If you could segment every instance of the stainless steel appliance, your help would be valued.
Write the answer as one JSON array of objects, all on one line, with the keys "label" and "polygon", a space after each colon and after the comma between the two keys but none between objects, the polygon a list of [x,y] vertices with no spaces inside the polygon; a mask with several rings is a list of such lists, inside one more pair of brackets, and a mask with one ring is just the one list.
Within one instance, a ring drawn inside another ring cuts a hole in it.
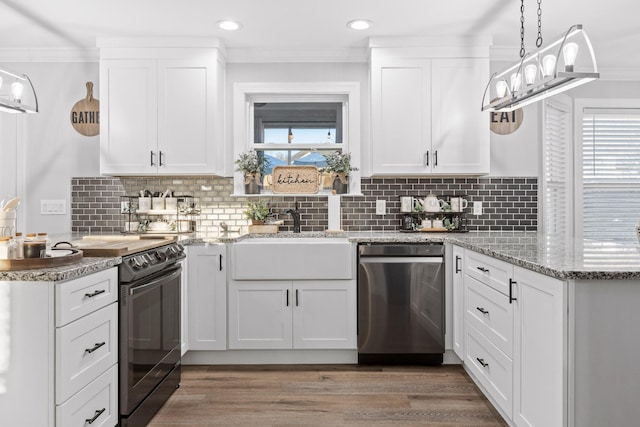
[{"label": "stainless steel appliance", "polygon": [[423,244],[365,244],[359,246],[358,256],[359,262],[358,279],[358,363],[390,363],[441,364],[443,359],[445,324],[444,301],[444,245],[437,243]]},{"label": "stainless steel appliance", "polygon": [[177,243],[171,244],[125,256],[119,268],[120,297],[119,302],[120,313],[119,322],[119,391],[120,427],[144,427],[179,385],[181,361],[181,268],[179,261],[185,258],[182,246]]}]

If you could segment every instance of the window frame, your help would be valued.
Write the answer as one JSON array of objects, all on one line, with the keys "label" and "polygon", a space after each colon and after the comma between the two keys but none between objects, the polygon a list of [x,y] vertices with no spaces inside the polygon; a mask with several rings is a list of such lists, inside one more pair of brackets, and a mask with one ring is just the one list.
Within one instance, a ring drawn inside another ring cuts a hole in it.
[{"label": "window frame", "polygon": [[574,167],[574,234],[576,239],[580,240],[584,240],[584,218],[582,208],[584,201],[583,171],[582,167],[583,145],[584,143],[582,129],[585,108],[606,110],[607,109],[640,109],[640,99],[634,98],[578,98],[574,100],[574,126],[575,144]]},{"label": "window frame", "polygon": [[[360,103],[360,84],[356,82],[264,82],[260,83],[234,83],[233,152],[234,161],[241,153],[254,149],[282,150],[327,149],[327,144],[259,144],[254,142],[254,127],[253,102],[309,102],[330,101],[343,103],[342,120],[342,143],[336,144],[337,148],[341,148],[343,153],[350,153],[354,165],[362,170],[361,144]],[[349,195],[361,194],[360,178],[360,171],[355,171],[350,174]],[[244,179],[241,173],[234,171],[234,195],[244,196]],[[266,193],[261,195],[271,196],[274,194]],[[321,196],[325,193],[316,193]]]}]

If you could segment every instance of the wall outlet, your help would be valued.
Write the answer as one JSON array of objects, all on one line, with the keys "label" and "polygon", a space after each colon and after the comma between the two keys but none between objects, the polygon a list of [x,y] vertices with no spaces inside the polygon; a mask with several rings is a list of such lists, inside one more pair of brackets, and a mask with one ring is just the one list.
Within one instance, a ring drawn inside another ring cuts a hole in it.
[{"label": "wall outlet", "polygon": [[478,201],[474,201],[473,204],[473,215],[482,215],[482,202]]},{"label": "wall outlet", "polygon": [[385,215],[386,213],[386,200],[382,199],[378,199],[380,200],[376,200],[376,215]]}]

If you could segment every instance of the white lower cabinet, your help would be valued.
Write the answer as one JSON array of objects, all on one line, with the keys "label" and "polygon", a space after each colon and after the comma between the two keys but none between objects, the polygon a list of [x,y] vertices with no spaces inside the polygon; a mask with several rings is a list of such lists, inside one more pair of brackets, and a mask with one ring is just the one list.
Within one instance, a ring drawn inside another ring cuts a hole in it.
[{"label": "white lower cabinet", "polygon": [[565,282],[518,267],[514,267],[516,301],[514,301],[514,391],[513,420],[517,426],[566,426],[566,416],[563,409],[567,404],[566,393],[567,388],[564,345],[567,331],[566,286]]},{"label": "white lower cabinet", "polygon": [[[464,364],[469,373],[500,411],[513,425],[533,427],[567,426],[567,388],[566,347],[568,326],[566,293],[567,283],[466,249],[464,260],[463,297],[464,315]],[[454,323],[460,320],[454,316]]]},{"label": "white lower cabinet", "polygon": [[8,317],[0,317],[0,324],[4,318],[9,321],[11,338],[1,354],[7,358],[3,361],[0,357],[0,424],[9,426],[34,427],[115,426],[118,422],[117,390],[118,386],[118,339],[117,267],[64,282],[44,282],[16,281],[0,282],[0,300]]},{"label": "white lower cabinet", "polygon": [[238,281],[232,280],[229,284],[229,348],[234,349],[356,349],[356,280],[281,281],[272,280],[258,281]]},{"label": "white lower cabinet", "polygon": [[117,403],[118,395],[118,370],[117,365],[114,365],[92,382],[71,398],[58,407],[56,411],[56,425],[64,427],[85,427],[89,425],[92,427],[111,427],[118,424],[118,407]]},{"label": "white lower cabinet", "polygon": [[188,303],[187,319],[188,350],[225,350],[227,346],[227,317],[226,248],[225,244],[211,244],[209,245],[189,245],[188,250],[187,297]]}]

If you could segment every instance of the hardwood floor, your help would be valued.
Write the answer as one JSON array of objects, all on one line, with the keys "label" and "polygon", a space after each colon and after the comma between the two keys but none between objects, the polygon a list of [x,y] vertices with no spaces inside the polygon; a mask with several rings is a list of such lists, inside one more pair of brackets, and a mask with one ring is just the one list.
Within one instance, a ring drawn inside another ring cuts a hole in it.
[{"label": "hardwood floor", "polygon": [[415,367],[336,365],[280,365],[272,366],[183,366],[181,386],[150,423],[148,427],[175,426],[337,426],[362,425],[391,426],[506,426],[506,424],[459,365],[446,365],[434,367]]}]

